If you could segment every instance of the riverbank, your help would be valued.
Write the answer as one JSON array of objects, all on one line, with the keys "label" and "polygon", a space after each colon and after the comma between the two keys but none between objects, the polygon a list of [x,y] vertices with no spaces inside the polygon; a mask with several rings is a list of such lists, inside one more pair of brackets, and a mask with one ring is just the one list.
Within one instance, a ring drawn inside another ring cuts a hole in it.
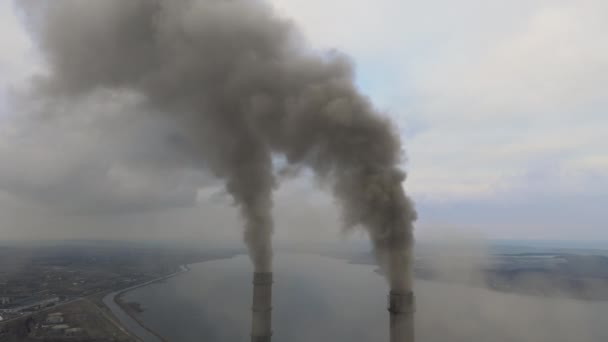
[{"label": "riverbank", "polygon": [[[163,342],[167,342],[169,341],[155,331],[150,328],[136,315],[144,311],[139,303],[128,303],[123,300],[123,294],[118,295],[114,297],[114,302],[132,319],[140,326],[151,334],[155,336],[158,340]],[[143,342],[148,342],[147,340]]]},{"label": "riverbank", "polygon": [[71,341],[127,342],[136,342],[140,340],[127,331],[107,313],[103,311],[92,301],[87,298],[81,298],[60,306],[49,308],[9,322],[0,322],[0,341],[7,342],[39,342],[43,340],[59,340],[57,334],[47,322],[48,315],[52,313],[62,318],[61,324],[69,326],[78,335],[70,338]]},{"label": "riverbank", "polygon": [[168,342],[165,338],[161,336],[153,330],[147,327],[137,316],[130,306],[121,299],[124,294],[128,292],[151,284],[160,282],[165,280],[190,271],[189,265],[181,265],[179,270],[171,274],[158,278],[120,290],[109,293],[103,297],[102,302],[106,307],[125,329],[129,331],[129,333],[141,341],[146,342]]}]

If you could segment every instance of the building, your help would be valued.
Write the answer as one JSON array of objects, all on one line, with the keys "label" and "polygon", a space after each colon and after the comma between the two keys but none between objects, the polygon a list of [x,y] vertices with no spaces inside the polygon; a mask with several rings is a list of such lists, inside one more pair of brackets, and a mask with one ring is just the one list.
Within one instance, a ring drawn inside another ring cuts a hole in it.
[{"label": "building", "polygon": [[48,315],[45,321],[45,323],[50,324],[59,324],[64,322],[63,316],[62,313],[56,312],[58,313],[53,313]]},{"label": "building", "polygon": [[59,302],[59,297],[50,297],[52,298],[40,299],[29,299],[22,301],[12,303],[12,305],[1,308],[0,312],[7,313],[18,313],[26,311],[33,311],[37,310],[54,305]]},{"label": "building", "polygon": [[82,328],[70,328],[65,330],[65,335],[67,336],[74,337],[83,336],[84,334],[84,332]]},{"label": "building", "polygon": [[65,324],[58,324],[60,325],[55,325],[51,327],[50,328],[51,333],[56,335],[63,334],[64,334],[65,331],[70,328],[69,325]]}]

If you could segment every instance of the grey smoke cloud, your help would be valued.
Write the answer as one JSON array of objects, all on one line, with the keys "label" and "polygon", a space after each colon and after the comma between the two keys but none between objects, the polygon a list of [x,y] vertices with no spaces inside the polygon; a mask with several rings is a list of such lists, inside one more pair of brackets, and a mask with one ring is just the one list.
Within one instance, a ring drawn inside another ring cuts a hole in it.
[{"label": "grey smoke cloud", "polygon": [[245,236],[256,271],[271,271],[272,194],[277,184],[273,167],[273,154],[283,155],[290,166],[311,168],[320,180],[330,185],[343,210],[344,224],[349,229],[360,226],[367,230],[374,245],[378,259],[387,272],[392,290],[408,290],[411,286],[409,267],[412,241],[412,223],[417,216],[401,185],[406,176],[400,169],[402,150],[398,134],[391,125],[354,86],[352,66],[347,58],[335,52],[321,53],[309,51],[293,25],[287,20],[277,17],[269,6],[259,1],[231,0],[173,1],[155,0],[117,1],[19,1],[25,10],[29,27],[48,64],[49,74],[38,79],[33,86],[38,98],[72,100],[103,89],[121,96],[138,96],[138,110],[164,114],[176,127],[176,139],[195,165],[206,168],[225,181],[225,187],[240,209],[245,222]]},{"label": "grey smoke cloud", "polygon": [[0,132],[0,139],[7,143],[0,144],[0,160],[4,161],[0,172],[0,190],[20,200],[43,206],[59,215],[84,215],[95,217],[102,215],[127,214],[179,208],[196,207],[198,189],[218,182],[202,169],[191,163],[178,143],[173,141],[174,130],[166,119],[137,111],[126,101],[104,95],[98,92],[83,99],[74,99],[68,104],[58,100],[40,109],[36,103],[17,108],[16,112],[30,114],[16,117],[8,127]]}]

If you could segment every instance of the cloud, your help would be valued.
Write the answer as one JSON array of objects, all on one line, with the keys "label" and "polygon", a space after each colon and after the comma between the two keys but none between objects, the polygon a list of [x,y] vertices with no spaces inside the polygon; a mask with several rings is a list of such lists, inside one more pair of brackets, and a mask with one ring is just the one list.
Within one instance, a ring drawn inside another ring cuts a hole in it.
[{"label": "cloud", "polygon": [[448,112],[447,108],[466,105],[470,116],[488,117],[505,116],[510,118],[529,117],[570,118],[581,114],[579,109],[588,110],[590,106],[603,104],[606,100],[600,86],[608,79],[608,47],[601,43],[603,37],[608,30],[605,15],[607,9],[604,1],[583,1],[576,3],[545,5],[533,12],[528,21],[507,35],[489,43],[479,53],[469,54],[464,58],[448,60],[433,66],[433,70],[423,70],[423,89],[433,95],[439,94],[444,106],[443,111]]},{"label": "cloud", "polygon": [[0,5],[0,21],[2,29],[0,31],[0,46],[2,50],[0,54],[0,74],[3,76],[0,79],[0,92],[12,82],[22,79],[36,69],[34,47],[31,41],[22,26],[17,17],[11,1],[3,1]]},{"label": "cloud", "polygon": [[[335,48],[349,54],[357,67],[357,85],[398,123],[406,141],[409,176],[405,185],[421,207],[420,225],[445,224],[482,226],[496,236],[572,237],[571,225],[580,225],[586,237],[602,235],[605,230],[598,204],[608,200],[607,176],[608,172],[608,116],[604,114],[608,99],[603,93],[608,80],[608,48],[602,43],[608,31],[607,3],[599,0],[569,2],[541,0],[487,1],[455,1],[436,0],[420,3],[391,0],[368,1],[360,0],[271,0],[285,17],[293,18],[311,45],[319,50]],[[159,118],[143,119],[134,111],[123,121],[112,116],[125,109],[106,100],[104,105],[82,103],[79,108],[99,112],[88,121],[65,122],[48,119],[46,127],[18,117],[18,110],[7,102],[7,90],[21,87],[31,74],[44,68],[36,58],[36,50],[8,2],[0,5],[0,161],[0,187],[6,197],[63,213],[112,214],[202,207],[200,187],[218,187],[212,176],[199,174],[194,165],[175,169],[174,149],[184,150],[170,125]],[[317,201],[316,189],[309,184],[299,190],[303,201]],[[316,212],[333,216],[331,209]],[[340,219],[330,216],[326,225]],[[177,156],[187,158],[187,151]]]},{"label": "cloud", "polygon": [[[583,240],[592,237],[596,239],[608,239],[608,232],[605,228],[605,222],[603,204],[607,201],[608,187],[608,173],[599,171],[603,166],[603,159],[598,157],[589,159],[566,158],[563,152],[557,151],[551,154],[533,157],[522,170],[497,180],[493,187],[482,188],[475,192],[475,177],[470,177],[471,185],[463,188],[456,198],[435,196],[418,197],[418,209],[422,218],[420,233],[424,231],[428,225],[455,226],[447,230],[457,230],[475,229],[495,238],[564,239]],[[594,165],[588,168],[589,163]]]},{"label": "cloud", "polygon": [[[0,171],[0,188],[19,198],[40,203],[66,214],[113,214],[194,206],[198,188],[214,184],[215,179],[202,171],[189,161],[186,153],[173,138],[171,126],[160,118],[139,113],[131,97],[100,92],[75,104],[46,106],[39,112],[25,104],[21,106],[16,106],[14,110],[23,110],[18,117],[3,126],[0,136],[0,158],[3,162],[3,167]],[[77,115],[86,111],[86,116]]]},{"label": "cloud", "polygon": [[317,1],[275,0],[277,7],[303,27],[305,33],[318,48],[337,47],[352,56],[358,67],[359,84],[400,124],[407,143],[409,179],[405,184],[420,206],[420,226],[435,224],[475,225],[496,236],[573,237],[572,225],[581,228],[584,236],[605,236],[602,215],[596,204],[608,200],[606,168],[608,119],[604,112],[608,102],[603,85],[608,83],[608,47],[601,42],[608,32],[606,1],[590,0],[572,2],[540,1],[432,1],[419,3],[391,0],[369,1]]}]

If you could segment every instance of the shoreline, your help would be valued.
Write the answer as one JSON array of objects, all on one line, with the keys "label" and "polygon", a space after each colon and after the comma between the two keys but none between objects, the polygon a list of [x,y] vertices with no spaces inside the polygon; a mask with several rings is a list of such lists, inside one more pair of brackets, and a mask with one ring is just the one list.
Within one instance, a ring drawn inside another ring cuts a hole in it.
[{"label": "shoreline", "polygon": [[[130,291],[149,285],[160,282],[187,272],[191,270],[190,265],[225,259],[229,259],[241,254],[242,253],[236,253],[223,256],[212,257],[206,260],[202,260],[191,263],[180,265],[180,270],[165,276],[161,277],[122,289],[110,292],[103,296],[100,301],[111,314],[116,321],[121,326],[132,336],[137,340],[142,342],[146,342],[146,339],[141,337],[141,334],[139,334],[121,319],[121,315],[131,321],[135,327],[143,330],[144,334],[148,334],[152,341],[168,342],[168,340],[152,329],[147,326],[142,320],[129,310],[126,310],[120,303],[119,297]],[[112,306],[114,306],[117,312],[114,311]]]},{"label": "shoreline", "polygon": [[[145,325],[141,319],[137,317],[137,315],[131,312],[131,310],[126,308],[125,305],[126,304],[120,297],[123,293],[118,295],[114,296],[113,300],[122,311],[124,312],[132,319],[143,328],[163,342],[170,342],[162,336],[157,332]],[[131,332],[131,334],[135,336],[138,340],[142,340],[140,338]],[[128,330],[124,325],[123,327]]]},{"label": "shoreline", "polygon": [[139,284],[133,286],[109,293],[103,297],[102,302],[106,308],[110,311],[115,318],[117,322],[135,338],[140,341],[144,340],[135,332],[130,329],[116,314],[106,302],[107,297],[111,297],[110,299],[116,306],[120,310],[131,319],[140,327],[155,337],[162,342],[168,342],[168,340],[144,324],[141,319],[134,314],[131,310],[125,307],[125,303],[121,298],[125,293],[148,285],[160,282],[179,275],[190,271],[189,264],[179,265],[180,270],[165,276],[161,277]]}]

